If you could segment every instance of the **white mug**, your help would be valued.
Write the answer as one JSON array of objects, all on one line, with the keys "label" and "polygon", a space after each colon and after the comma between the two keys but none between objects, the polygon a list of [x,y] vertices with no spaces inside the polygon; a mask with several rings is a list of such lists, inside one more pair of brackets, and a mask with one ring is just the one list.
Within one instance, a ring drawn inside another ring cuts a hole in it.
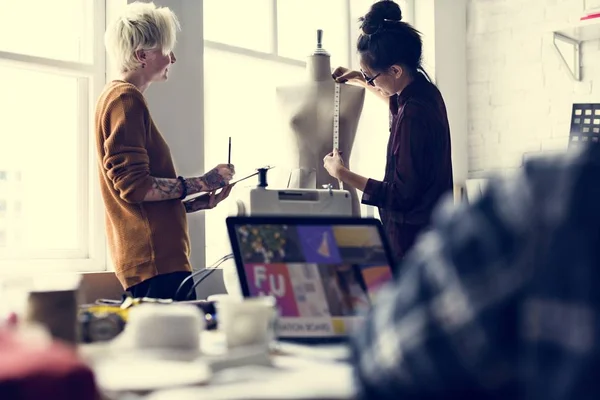
[{"label": "white mug", "polygon": [[216,305],[218,330],[224,333],[228,349],[243,346],[261,346],[268,347],[274,336],[274,328],[277,315],[276,301],[271,295],[262,297],[243,299],[238,299],[230,297],[223,297],[219,298]]}]

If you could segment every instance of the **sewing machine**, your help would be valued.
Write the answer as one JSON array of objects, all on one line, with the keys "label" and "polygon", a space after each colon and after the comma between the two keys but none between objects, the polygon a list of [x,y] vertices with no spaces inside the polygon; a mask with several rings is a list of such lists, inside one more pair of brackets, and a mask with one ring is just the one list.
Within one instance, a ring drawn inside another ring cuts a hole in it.
[{"label": "sewing machine", "polygon": [[258,178],[259,182],[257,186],[244,190],[239,196],[232,214],[253,216],[268,215],[287,215],[326,216],[352,216],[351,198],[349,192],[344,190],[335,190],[330,187],[322,189],[267,189],[266,175],[268,168],[258,169]]},{"label": "sewing machine", "polygon": [[252,216],[263,215],[306,215],[319,216],[323,215],[332,216],[351,216],[352,213],[350,196],[349,192],[343,190],[321,189],[290,189],[276,190],[257,187],[244,191],[236,201],[237,215],[248,215]]}]

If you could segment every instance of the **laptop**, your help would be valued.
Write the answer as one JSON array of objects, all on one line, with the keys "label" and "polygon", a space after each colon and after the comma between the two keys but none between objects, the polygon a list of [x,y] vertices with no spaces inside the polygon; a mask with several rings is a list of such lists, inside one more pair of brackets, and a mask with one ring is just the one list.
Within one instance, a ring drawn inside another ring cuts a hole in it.
[{"label": "laptop", "polygon": [[374,302],[381,287],[393,279],[394,262],[380,220],[367,218],[327,217],[239,216],[229,217],[226,221],[243,297],[270,295],[276,299],[279,311],[276,333],[278,340],[298,344],[322,345],[345,342],[353,331],[358,328]]}]

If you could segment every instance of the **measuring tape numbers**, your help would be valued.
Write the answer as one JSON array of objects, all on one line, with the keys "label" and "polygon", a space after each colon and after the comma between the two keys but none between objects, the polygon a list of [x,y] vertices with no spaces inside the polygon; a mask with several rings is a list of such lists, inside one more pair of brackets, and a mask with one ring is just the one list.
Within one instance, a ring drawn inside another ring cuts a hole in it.
[{"label": "measuring tape numbers", "polygon": [[[334,101],[334,105],[333,128],[333,149],[337,149],[339,152],[339,129],[340,123],[339,125],[340,113],[340,97],[341,85],[337,82],[335,84]],[[340,190],[343,189],[343,182],[340,180],[338,180]]]}]

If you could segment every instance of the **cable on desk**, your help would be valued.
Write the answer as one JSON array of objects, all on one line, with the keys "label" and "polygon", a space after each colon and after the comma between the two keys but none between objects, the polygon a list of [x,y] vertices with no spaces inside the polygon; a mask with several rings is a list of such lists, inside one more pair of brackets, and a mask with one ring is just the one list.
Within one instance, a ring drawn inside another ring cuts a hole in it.
[{"label": "cable on desk", "polygon": [[[190,276],[186,277],[181,283],[175,293],[174,298],[175,301],[179,301],[179,295],[182,289],[187,283],[189,280],[193,280],[195,276],[207,274],[207,276],[211,274],[214,269],[218,267],[220,264],[228,259],[233,257],[233,254],[230,253],[222,257],[210,266],[210,267],[193,272]],[[187,294],[183,300],[187,300],[190,296],[190,293]]]},{"label": "cable on desk", "polygon": [[188,292],[186,299],[189,299],[197,286],[203,281],[209,277],[216,270],[217,270],[220,265],[224,262],[230,259],[234,259],[233,254],[228,254],[222,258],[210,267],[203,270],[202,271],[208,273],[202,275],[197,281],[195,281],[191,288]]}]

